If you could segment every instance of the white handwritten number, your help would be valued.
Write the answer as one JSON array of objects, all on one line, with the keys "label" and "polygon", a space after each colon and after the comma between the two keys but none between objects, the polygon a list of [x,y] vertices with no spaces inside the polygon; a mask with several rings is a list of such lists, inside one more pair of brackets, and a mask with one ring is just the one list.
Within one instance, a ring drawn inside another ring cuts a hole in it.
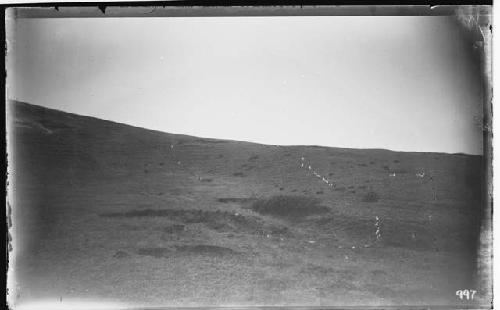
[{"label": "white handwritten number", "polygon": [[461,300],[473,300],[476,292],[475,290],[471,290],[465,289],[463,290],[457,290],[456,293],[456,297],[457,295],[460,299]]}]

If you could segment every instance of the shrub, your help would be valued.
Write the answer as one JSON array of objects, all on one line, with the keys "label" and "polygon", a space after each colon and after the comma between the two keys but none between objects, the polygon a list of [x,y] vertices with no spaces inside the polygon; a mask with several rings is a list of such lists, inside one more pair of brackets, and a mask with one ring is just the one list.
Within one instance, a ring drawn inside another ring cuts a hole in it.
[{"label": "shrub", "polygon": [[379,201],[380,197],[379,196],[374,190],[368,192],[364,195],[363,200],[365,202],[375,202]]},{"label": "shrub", "polygon": [[254,161],[260,158],[259,157],[258,155],[254,155],[250,157],[249,157],[248,161]]}]

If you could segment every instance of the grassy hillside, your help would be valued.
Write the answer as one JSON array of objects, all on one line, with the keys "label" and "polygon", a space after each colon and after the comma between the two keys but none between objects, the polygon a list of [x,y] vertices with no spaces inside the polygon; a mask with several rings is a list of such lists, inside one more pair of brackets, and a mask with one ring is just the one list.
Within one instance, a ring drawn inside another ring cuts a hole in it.
[{"label": "grassy hillside", "polygon": [[[76,298],[107,300],[146,305],[345,305],[487,305],[488,292],[477,276],[477,250],[483,191],[482,157],[457,154],[415,153],[308,146],[276,146],[169,134],[61,112],[18,102],[9,102],[8,107],[8,137],[13,223],[16,285],[12,293],[18,303],[36,299],[65,300]],[[454,293],[461,288],[478,290],[473,301],[460,301]]]}]

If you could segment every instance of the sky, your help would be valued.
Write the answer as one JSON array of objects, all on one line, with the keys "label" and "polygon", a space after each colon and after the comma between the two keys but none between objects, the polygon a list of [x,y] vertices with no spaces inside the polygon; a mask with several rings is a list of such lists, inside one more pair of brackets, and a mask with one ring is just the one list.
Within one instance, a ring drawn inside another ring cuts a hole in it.
[{"label": "sky", "polygon": [[16,21],[8,39],[8,71],[7,94],[9,98],[47,107],[172,133],[282,145],[318,145],[352,148],[381,148],[399,151],[482,154],[482,104],[481,71],[472,46],[458,25],[449,17],[373,16],[340,16],[296,17],[182,17],[160,18],[74,18],[20,19]]}]

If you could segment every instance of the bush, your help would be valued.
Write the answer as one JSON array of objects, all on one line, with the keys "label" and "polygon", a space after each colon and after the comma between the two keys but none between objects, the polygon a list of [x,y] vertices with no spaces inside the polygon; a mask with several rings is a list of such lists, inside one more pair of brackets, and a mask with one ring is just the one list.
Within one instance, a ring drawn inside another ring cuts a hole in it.
[{"label": "bush", "polygon": [[380,198],[378,194],[374,191],[369,191],[364,195],[363,200],[365,202],[375,202],[379,201]]},{"label": "bush", "polygon": [[249,156],[248,161],[254,161],[258,159],[259,159],[259,155],[254,155],[250,157]]}]

